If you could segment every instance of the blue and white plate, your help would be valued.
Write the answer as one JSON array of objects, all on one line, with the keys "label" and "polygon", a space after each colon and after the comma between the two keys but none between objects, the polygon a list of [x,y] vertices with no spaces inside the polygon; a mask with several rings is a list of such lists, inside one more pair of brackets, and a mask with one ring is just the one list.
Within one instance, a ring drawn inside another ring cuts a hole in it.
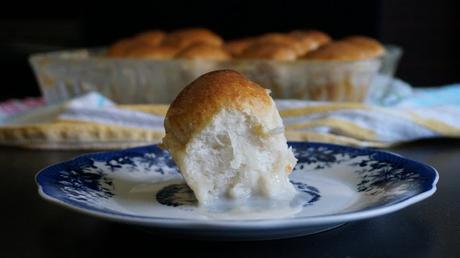
[{"label": "blue and white plate", "polygon": [[299,161],[289,178],[298,190],[299,194],[291,201],[270,201],[259,199],[252,200],[249,204],[237,203],[226,203],[209,208],[199,207],[192,191],[187,187],[168,153],[155,146],[141,147],[118,151],[90,154],[84,155],[72,160],[48,167],[38,173],[36,179],[40,194],[43,198],[75,210],[105,219],[138,225],[155,232],[169,232],[187,236],[203,238],[240,240],[247,239],[270,239],[290,237],[311,234],[336,227],[347,222],[374,217],[396,211],[431,196],[436,190],[438,175],[433,167],[386,152],[319,143],[290,142]]}]

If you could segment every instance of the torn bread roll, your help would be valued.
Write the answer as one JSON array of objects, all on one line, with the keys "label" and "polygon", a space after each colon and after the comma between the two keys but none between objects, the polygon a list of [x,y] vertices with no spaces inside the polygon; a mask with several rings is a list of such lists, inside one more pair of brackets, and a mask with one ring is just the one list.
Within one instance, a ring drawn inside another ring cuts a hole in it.
[{"label": "torn bread roll", "polygon": [[227,70],[221,70],[208,73],[203,75],[184,88],[170,106],[165,119],[165,129],[166,133],[161,146],[169,151],[179,168],[186,182],[190,187],[201,205],[207,205],[220,198],[244,199],[253,195],[257,195],[278,199],[288,199],[295,195],[295,190],[288,178],[297,161],[292,151],[287,144],[282,121],[278,111],[268,91],[235,71]]}]

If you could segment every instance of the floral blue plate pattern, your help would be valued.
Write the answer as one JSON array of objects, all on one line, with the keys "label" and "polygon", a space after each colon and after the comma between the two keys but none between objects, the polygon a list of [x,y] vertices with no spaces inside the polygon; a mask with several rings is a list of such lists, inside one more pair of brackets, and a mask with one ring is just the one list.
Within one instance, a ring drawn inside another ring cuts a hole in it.
[{"label": "floral blue plate pattern", "polygon": [[435,169],[427,165],[387,152],[320,143],[290,142],[299,163],[289,177],[299,194],[291,201],[270,201],[259,199],[252,200],[249,204],[233,203],[223,203],[211,208],[199,207],[192,192],[186,185],[170,155],[156,146],[141,147],[118,151],[89,154],[45,168],[36,175],[40,195],[46,199],[81,212],[116,221],[138,225],[153,231],[180,232],[181,235],[204,238],[242,240],[247,239],[270,239],[291,237],[315,233],[339,226],[347,222],[373,217],[396,211],[431,196],[436,190],[438,175]]}]

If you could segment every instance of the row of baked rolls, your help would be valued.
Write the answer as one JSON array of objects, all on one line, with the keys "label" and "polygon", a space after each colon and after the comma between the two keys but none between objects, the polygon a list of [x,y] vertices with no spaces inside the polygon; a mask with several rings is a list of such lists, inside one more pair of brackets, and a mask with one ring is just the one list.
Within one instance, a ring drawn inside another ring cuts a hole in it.
[{"label": "row of baked rolls", "polygon": [[270,33],[254,38],[248,38],[230,41],[225,44],[226,49],[236,58],[251,59],[268,59],[289,61],[290,60],[304,59],[327,60],[340,60],[344,61],[355,60],[363,60],[378,57],[384,54],[385,50],[381,43],[374,39],[363,36],[351,36],[333,42],[328,35],[321,31],[309,31],[295,31],[288,33]]},{"label": "row of baked rolls", "polygon": [[118,41],[108,49],[107,56],[114,57],[161,59],[170,59],[174,58],[185,59],[205,59],[218,60],[239,59],[264,59],[288,61],[300,59],[331,60],[359,60],[368,59],[380,56],[384,53],[384,47],[374,39],[362,36],[353,36],[332,42],[330,36],[320,31],[308,30],[298,30],[287,33],[269,33],[254,37],[251,37],[224,42],[220,36],[207,29],[202,28],[180,29],[169,34],[162,31],[151,31],[142,33],[130,38]]},{"label": "row of baked rolls", "polygon": [[295,60],[316,49],[325,44],[329,43],[332,39],[326,34],[319,31],[308,30],[304,31],[297,30],[287,33],[268,33],[260,36],[240,39],[230,41],[225,44],[226,49],[235,57],[238,58],[286,60]]},{"label": "row of baked rolls", "polygon": [[107,57],[145,58],[150,59],[170,59],[175,58],[198,59],[205,59],[226,60],[232,57],[223,47],[223,41],[220,36],[207,29],[201,28],[186,29],[178,30],[170,33],[166,33],[162,31],[150,31],[141,33],[133,37],[120,40],[110,46],[107,52]]}]

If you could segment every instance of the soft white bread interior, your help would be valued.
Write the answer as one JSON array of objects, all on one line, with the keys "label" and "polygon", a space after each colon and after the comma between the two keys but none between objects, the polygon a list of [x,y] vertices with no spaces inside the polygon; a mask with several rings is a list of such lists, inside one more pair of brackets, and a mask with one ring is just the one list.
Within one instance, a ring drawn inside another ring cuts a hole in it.
[{"label": "soft white bread interior", "polygon": [[200,204],[206,205],[219,198],[243,199],[255,195],[260,195],[278,199],[289,198],[295,194],[295,190],[288,177],[296,163],[292,150],[288,147],[281,118],[272,99],[269,95],[269,91],[234,71],[224,70],[206,73],[184,88],[170,106],[165,119],[165,128],[166,134],[161,145],[170,152],[186,181],[195,194]]}]

